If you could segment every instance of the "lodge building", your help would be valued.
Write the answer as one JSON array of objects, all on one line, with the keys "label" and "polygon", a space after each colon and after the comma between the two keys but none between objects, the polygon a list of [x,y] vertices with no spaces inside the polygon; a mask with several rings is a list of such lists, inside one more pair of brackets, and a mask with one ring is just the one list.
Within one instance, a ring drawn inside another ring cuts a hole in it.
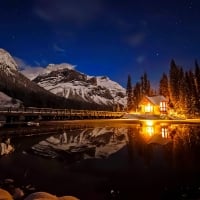
[{"label": "lodge building", "polygon": [[153,97],[145,96],[144,96],[139,104],[139,108],[141,113],[150,114],[165,114],[167,113],[167,109],[168,101],[166,97],[165,99],[165,97],[161,95],[156,95],[158,96],[151,96]]}]

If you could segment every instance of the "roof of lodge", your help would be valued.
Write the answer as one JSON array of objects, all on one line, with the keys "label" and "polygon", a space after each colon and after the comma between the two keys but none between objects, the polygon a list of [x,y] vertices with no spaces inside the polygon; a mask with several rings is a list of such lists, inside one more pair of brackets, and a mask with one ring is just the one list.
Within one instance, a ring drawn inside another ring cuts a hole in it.
[{"label": "roof of lodge", "polygon": [[160,102],[164,101],[168,101],[167,100],[164,96],[160,95],[156,96],[148,97],[150,96],[145,96],[152,104],[156,105],[160,105]]}]

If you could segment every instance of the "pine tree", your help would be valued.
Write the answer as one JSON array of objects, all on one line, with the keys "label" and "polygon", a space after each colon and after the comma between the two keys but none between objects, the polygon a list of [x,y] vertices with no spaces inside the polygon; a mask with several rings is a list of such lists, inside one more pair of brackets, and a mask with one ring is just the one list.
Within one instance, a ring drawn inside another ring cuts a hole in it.
[{"label": "pine tree", "polygon": [[140,81],[140,94],[143,95],[144,95],[145,91],[144,90],[144,78],[145,77],[141,76]]},{"label": "pine tree", "polygon": [[191,92],[190,90],[191,94],[191,114],[195,114],[195,113],[197,110],[198,97],[195,83],[195,78],[194,74],[190,69],[189,73],[189,77],[191,86]]},{"label": "pine tree", "polygon": [[192,89],[191,84],[189,74],[187,71],[185,74],[185,82],[186,86],[185,89],[185,93],[186,97],[185,95],[186,99],[185,97],[186,101],[186,107],[188,115],[190,112],[191,114],[191,106],[192,102],[191,95],[191,87]]},{"label": "pine tree", "polygon": [[150,94],[151,89],[150,82],[148,79],[146,71],[141,77],[141,85],[140,83],[141,87],[141,93],[144,97],[146,95],[149,96]]},{"label": "pine tree", "polygon": [[186,84],[185,75],[183,70],[181,67],[180,72],[179,77],[180,75],[179,86],[180,90],[179,95],[179,109],[181,113],[185,113],[186,111],[187,106],[186,101]]},{"label": "pine tree", "polygon": [[131,77],[132,76],[128,75],[127,86],[126,90],[127,98],[127,111],[130,111],[132,106],[133,100],[133,93],[132,86]]},{"label": "pine tree", "polygon": [[127,111],[133,110],[136,111],[140,102],[143,97],[143,96],[147,95],[147,96],[151,95],[153,90],[151,88],[150,80],[148,80],[147,73],[144,73],[141,77],[139,82],[136,83],[135,86],[132,86],[131,80],[131,76],[129,75],[128,74],[127,88],[126,86],[127,102]]},{"label": "pine tree", "polygon": [[197,60],[195,60],[195,79],[196,85],[197,99],[197,103],[196,101],[197,105],[196,104],[198,111],[199,114],[200,112],[200,68],[198,64]]},{"label": "pine tree", "polygon": [[164,72],[160,81],[159,88],[159,94],[164,96],[165,97],[169,97],[169,93],[168,78],[167,76]]},{"label": "pine tree", "polygon": [[180,86],[179,81],[180,80],[179,77],[180,71],[176,64],[174,60],[172,58],[172,60],[170,64],[169,79],[169,86],[170,96],[170,100],[174,107],[177,108],[179,99],[179,84]]},{"label": "pine tree", "polygon": [[140,102],[142,98],[141,87],[141,83],[137,82],[133,90],[134,102],[134,109],[137,110]]},{"label": "pine tree", "polygon": [[147,80],[147,84],[146,93],[149,97],[150,96],[152,91],[150,81],[151,80]]},{"label": "pine tree", "polygon": [[148,96],[149,96],[150,92],[150,81],[148,79],[146,71],[143,76],[144,78],[144,94]]}]

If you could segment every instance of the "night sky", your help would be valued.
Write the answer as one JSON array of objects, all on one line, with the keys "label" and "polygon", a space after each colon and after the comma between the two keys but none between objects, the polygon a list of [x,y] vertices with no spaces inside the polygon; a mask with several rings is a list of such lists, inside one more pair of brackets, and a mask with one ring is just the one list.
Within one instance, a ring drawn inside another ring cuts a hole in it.
[{"label": "night sky", "polygon": [[76,69],[89,75],[106,75],[126,87],[127,77],[131,73],[133,84],[139,79],[142,73],[146,71],[153,84],[159,81],[162,72],[168,73],[170,60],[174,58],[176,63],[186,68],[193,68],[195,59],[200,60],[200,0],[156,0],[71,0],[0,0],[0,48],[3,48],[10,52],[13,56],[25,66],[45,66],[51,63],[61,63],[66,62],[77,66]]}]

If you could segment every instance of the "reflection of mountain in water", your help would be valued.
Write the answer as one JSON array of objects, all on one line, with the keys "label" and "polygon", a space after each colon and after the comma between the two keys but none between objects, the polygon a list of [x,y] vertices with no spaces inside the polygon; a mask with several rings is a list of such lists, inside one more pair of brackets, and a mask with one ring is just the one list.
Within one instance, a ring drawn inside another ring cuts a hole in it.
[{"label": "reflection of mountain in water", "polygon": [[103,128],[86,129],[79,131],[71,131],[67,132],[63,131],[61,135],[52,136],[46,139],[31,147],[31,152],[47,157],[54,158],[68,159],[77,160],[89,158],[105,158],[114,153],[118,151],[127,144],[127,129],[123,128],[115,128],[105,127]]}]

